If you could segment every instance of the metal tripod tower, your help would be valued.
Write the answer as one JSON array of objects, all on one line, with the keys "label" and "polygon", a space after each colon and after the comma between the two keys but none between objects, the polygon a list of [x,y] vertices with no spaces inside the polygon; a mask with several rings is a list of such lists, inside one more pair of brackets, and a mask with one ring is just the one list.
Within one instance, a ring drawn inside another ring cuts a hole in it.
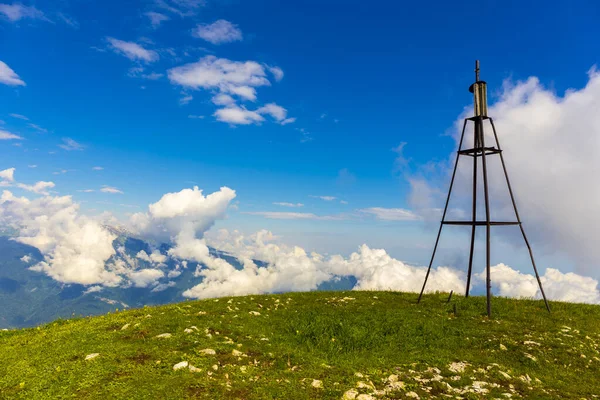
[{"label": "metal tripod tower", "polygon": [[[469,91],[474,94],[474,116],[464,120],[460,142],[446,202],[431,259],[419,297],[419,303],[424,292],[434,259],[441,234],[444,225],[462,225],[471,226],[471,239],[469,261],[465,296],[469,297],[473,260],[476,226],[486,226],[486,276],[487,314],[491,317],[491,287],[490,264],[490,232],[492,226],[509,225],[518,225],[528,249],[533,268],[547,309],[550,313],[550,307],[544,291],[529,242],[527,238],[519,215],[500,146],[493,119],[487,116],[487,105],[486,82],[479,79],[479,61],[476,60],[476,82],[470,86]],[[446,216],[460,156],[473,157],[473,190],[472,217],[471,221],[447,221]],[[487,165],[486,157],[492,155],[499,155],[517,221],[491,221],[488,187]],[[477,220],[476,216],[477,206],[477,178],[478,158],[481,158],[483,177],[485,208],[485,220]],[[461,149],[468,120],[474,123],[474,147],[469,149]],[[486,147],[484,137],[484,120],[489,120],[494,135],[496,147]]]}]

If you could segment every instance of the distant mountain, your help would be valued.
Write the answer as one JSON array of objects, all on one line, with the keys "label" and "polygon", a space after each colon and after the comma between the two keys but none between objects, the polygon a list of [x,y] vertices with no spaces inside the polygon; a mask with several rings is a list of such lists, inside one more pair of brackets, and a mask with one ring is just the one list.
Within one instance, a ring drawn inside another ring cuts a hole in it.
[{"label": "distant mountain", "polygon": [[[35,248],[10,239],[16,232],[3,232],[4,236],[0,236],[0,314],[0,329],[29,327],[52,321],[58,318],[104,314],[116,308],[137,308],[146,305],[159,305],[187,300],[182,294],[186,290],[200,283],[203,277],[193,276],[198,264],[194,262],[188,262],[188,268],[178,270],[182,272],[177,276],[165,277],[159,281],[162,286],[145,288],[133,287],[103,287],[101,291],[92,292],[88,291],[89,287],[77,284],[62,284],[43,273],[29,270],[29,266],[43,260],[43,255]],[[145,241],[135,238],[123,228],[107,227],[119,237],[112,243],[115,249],[124,247],[126,255],[135,258],[141,249],[150,255],[152,247]],[[342,278],[321,284],[317,290],[344,290],[351,289],[357,281],[353,278]],[[237,258],[209,247],[212,256],[223,258],[236,268],[241,269],[241,265]],[[174,272],[176,268],[176,261],[168,257],[164,273]],[[158,246],[162,254],[166,254],[170,247],[167,243]],[[32,257],[28,263],[20,260],[25,256]],[[266,267],[265,263],[256,260],[258,267]]]}]

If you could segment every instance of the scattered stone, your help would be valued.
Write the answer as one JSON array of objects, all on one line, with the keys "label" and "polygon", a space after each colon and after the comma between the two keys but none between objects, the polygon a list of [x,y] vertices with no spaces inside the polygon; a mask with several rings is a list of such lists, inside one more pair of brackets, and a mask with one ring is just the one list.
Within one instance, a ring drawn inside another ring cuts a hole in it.
[{"label": "scattered stone", "polygon": [[242,352],[238,350],[234,349],[232,352],[233,357],[234,356],[241,357],[247,357],[247,355]]},{"label": "scattered stone", "polygon": [[190,372],[201,372],[202,370],[192,365],[189,365],[189,368]]},{"label": "scattered stone", "polygon": [[91,353],[93,354],[88,354],[85,358],[85,360],[91,360],[99,356],[99,353]]},{"label": "scattered stone", "polygon": [[249,314],[251,315],[258,316],[262,315],[258,312],[256,311],[250,311]]},{"label": "scattered stone", "polygon": [[212,365],[212,369],[216,371],[217,371],[219,367],[217,366],[219,365],[216,364]]},{"label": "scattered stone", "polygon": [[448,369],[452,372],[459,373],[464,372],[466,367],[469,364],[462,362],[452,362],[448,367]]},{"label": "scattered stone", "polygon": [[413,391],[405,393],[406,397],[410,397],[413,398],[418,399],[420,398],[418,394]]},{"label": "scattered stone", "polygon": [[376,399],[372,396],[368,394],[361,394],[355,399],[360,400],[374,400]]},{"label": "scattered stone", "polygon": [[540,343],[533,341],[524,341],[523,343],[526,345],[531,345],[540,346]]},{"label": "scattered stone", "polygon": [[164,334],[160,334],[155,337],[157,338],[168,338],[172,337],[172,334],[168,333],[162,333]]},{"label": "scattered stone", "polygon": [[323,388],[323,384],[322,381],[318,380],[313,380],[311,386],[314,388]]},{"label": "scattered stone", "polygon": [[352,400],[356,399],[359,393],[358,392],[356,389],[351,389],[347,391],[343,394],[342,400]]},{"label": "scattered stone", "polygon": [[121,329],[121,330],[125,330],[129,328],[130,324],[128,323],[124,325]]},{"label": "scattered stone", "polygon": [[355,374],[353,374],[357,377],[363,378],[364,376],[363,374],[359,372],[355,372]]},{"label": "scattered stone", "polygon": [[512,377],[510,375],[503,371],[499,371],[499,372],[504,378],[508,379],[512,379]]},{"label": "scattered stone", "polygon": [[504,351],[508,350],[507,349],[507,347],[505,345],[501,344],[500,345],[500,349]]},{"label": "scattered stone", "polygon": [[187,368],[189,364],[187,361],[183,361],[179,363],[178,363],[173,366],[173,370],[181,370],[179,369]]},{"label": "scattered stone", "polygon": [[217,352],[213,349],[207,348],[199,351],[201,354],[210,355],[215,355],[216,353]]}]

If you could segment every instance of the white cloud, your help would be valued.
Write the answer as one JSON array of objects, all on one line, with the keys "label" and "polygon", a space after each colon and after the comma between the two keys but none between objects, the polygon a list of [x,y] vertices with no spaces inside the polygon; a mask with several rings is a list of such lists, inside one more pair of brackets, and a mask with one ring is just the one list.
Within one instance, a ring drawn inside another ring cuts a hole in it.
[{"label": "white cloud", "polygon": [[213,95],[212,102],[216,105],[222,105],[226,106],[231,105],[235,103],[235,101],[233,97],[227,94],[221,93],[218,94],[214,96]]},{"label": "white cloud", "polygon": [[249,125],[247,124],[259,123],[264,121],[264,119],[261,115],[254,111],[247,110],[246,108],[235,105],[216,110],[214,115],[218,121],[234,124]]},{"label": "white cloud", "polygon": [[144,79],[151,80],[156,80],[160,79],[163,75],[162,73],[150,72],[152,73],[145,73],[146,69],[145,68],[140,66],[136,66],[129,69],[127,75],[131,77]]},{"label": "white cloud", "polygon": [[117,285],[122,279],[106,263],[114,253],[112,242],[116,237],[94,220],[78,215],[78,205],[73,203],[70,196],[56,197],[43,197],[33,200],[22,197],[15,197],[10,191],[4,191],[0,199],[0,223],[4,226],[11,226],[19,231],[18,241],[38,248],[44,256],[44,260],[30,268],[45,273],[57,281],[68,283]]},{"label": "white cloud", "polygon": [[203,115],[190,115],[192,114],[188,115],[188,118],[191,119],[203,119],[206,117]]},{"label": "white cloud", "polygon": [[188,104],[192,99],[193,101],[193,96],[189,95],[182,97],[179,101],[180,104],[183,105]]},{"label": "white cloud", "polygon": [[217,90],[223,93],[235,94],[243,98],[252,100],[255,99],[255,87],[266,86],[271,85],[266,76],[265,68],[260,64],[254,61],[238,62],[222,58],[218,58],[212,55],[209,55],[202,58],[197,62],[187,64],[168,70],[168,76],[171,82],[188,88],[197,89]]},{"label": "white cloud", "polygon": [[[540,278],[546,295],[550,300],[587,303],[600,304],[600,292],[598,289],[598,281],[589,277],[582,276],[574,273],[565,273],[553,268],[548,268]],[[542,298],[537,281],[534,275],[521,273],[504,264],[499,264],[491,268],[492,285],[499,296],[522,298],[534,298],[538,299]],[[475,276],[483,282],[485,279],[485,273],[481,272]]]},{"label": "white cloud", "polygon": [[161,23],[170,19],[168,16],[157,12],[148,12],[144,14],[144,15],[149,18],[152,26],[155,29],[159,27]]},{"label": "white cloud", "polygon": [[27,124],[32,128],[42,133],[47,133],[48,131],[48,130],[36,124],[31,123]]},{"label": "white cloud", "polygon": [[104,185],[100,190],[100,191],[104,193],[119,194],[123,194],[123,191],[120,190],[114,187]]},{"label": "white cloud", "polygon": [[5,130],[0,129],[0,140],[21,140],[24,139],[20,136],[14,134]]},{"label": "white cloud", "polygon": [[29,118],[26,116],[20,114],[12,113],[8,115],[12,116],[11,117],[27,121],[29,121]]},{"label": "white cloud", "polygon": [[266,114],[271,116],[278,122],[283,125],[290,123],[295,122],[295,118],[287,118],[287,110],[280,106],[275,103],[269,103],[256,110],[257,113],[262,114]]},{"label": "white cloud", "polygon": [[332,201],[336,199],[336,197],[332,196],[320,196],[310,195],[309,197],[313,198],[317,198],[326,201]]},{"label": "white cloud", "polygon": [[169,256],[201,262],[212,268],[220,265],[222,260],[214,259],[210,254],[203,237],[204,233],[213,226],[216,221],[225,217],[225,213],[230,203],[235,197],[235,191],[223,186],[218,192],[204,196],[197,186],[192,189],[185,189],[179,192],[166,194],[156,203],[149,205],[147,213],[137,213],[131,216],[130,223],[132,230],[145,238],[159,242],[171,242],[175,244],[169,251]]},{"label": "white cloud", "polygon": [[347,218],[341,215],[334,216],[328,215],[322,216],[316,215],[312,213],[290,212],[244,212],[244,214],[262,216],[269,219],[299,220],[325,220],[329,221],[336,220],[342,220]]},{"label": "white cloud", "polygon": [[130,42],[124,41],[110,37],[105,38],[110,43],[110,47],[113,51],[126,57],[133,61],[138,61],[153,62],[158,60],[159,56],[157,52],[152,50],[148,50],[134,42]]},{"label": "white cloud", "polygon": [[276,66],[274,66],[272,67],[267,65],[268,70],[272,73],[276,81],[278,81],[278,82],[282,80],[284,76],[284,73],[282,69]]},{"label": "white cloud", "polygon": [[143,250],[142,250],[137,253],[136,257],[149,263],[161,265],[162,264],[163,266],[167,259],[167,256],[164,255],[159,252],[161,251],[155,250],[150,253],[152,254],[148,254]]},{"label": "white cloud", "polygon": [[211,24],[199,24],[193,32],[194,36],[201,38],[215,45],[237,41],[241,41],[243,38],[242,33],[238,26],[228,21],[222,19],[216,21]]},{"label": "white cloud", "polygon": [[[184,296],[198,298],[294,291],[308,291],[317,289],[318,285],[337,277],[353,275],[358,280],[355,289],[368,290],[398,290],[414,292],[420,288],[426,272],[426,267],[412,267],[392,258],[383,250],[371,249],[367,245],[360,246],[359,250],[346,259],[340,256],[325,257],[316,253],[307,254],[304,249],[297,247],[289,247],[282,244],[271,243],[276,239],[272,233],[263,230],[246,238],[237,231],[231,232],[220,230],[218,234],[209,236],[211,245],[235,255],[242,262],[243,268],[237,269],[227,263],[216,268],[209,268],[198,271],[198,275],[203,277],[203,282],[184,292]],[[430,276],[428,291],[441,290],[462,290],[464,283],[463,274],[450,268],[441,267],[433,270]],[[253,260],[260,260],[269,264],[265,267],[258,267]]]},{"label": "white cloud", "polygon": [[357,210],[360,212],[371,215],[375,216],[378,220],[399,221],[412,221],[420,219],[418,215],[409,210],[398,208],[391,208],[374,207]]},{"label": "white cloud", "polygon": [[103,290],[104,289],[103,286],[99,286],[98,285],[94,286],[91,286],[81,294],[83,295],[91,293],[99,292]]},{"label": "white cloud", "polygon": [[89,193],[95,192],[95,190],[93,189],[83,189],[81,190],[77,190],[78,192]]},{"label": "white cloud", "polygon": [[[582,89],[571,89],[560,95],[542,86],[537,78],[533,77],[521,82],[505,81],[498,101],[489,107],[488,113],[494,120],[519,211],[526,231],[536,254],[554,255],[558,252],[568,255],[576,264],[577,270],[598,276],[595,266],[600,262],[600,246],[596,245],[600,233],[600,214],[597,210],[600,199],[600,185],[594,185],[600,168],[600,143],[597,139],[600,135],[600,72],[591,68],[587,84]],[[497,156],[489,156],[490,197],[494,219],[515,220],[503,173]],[[417,204],[424,201],[441,205],[445,199],[452,165],[446,165],[442,174],[425,175],[429,180],[420,180],[417,187],[413,187],[413,195],[418,197]],[[451,205],[470,212],[472,171],[472,162],[461,157]],[[524,245],[518,229],[497,230],[506,239],[519,245]],[[495,145],[492,128],[485,124],[485,146]],[[472,116],[472,108],[468,108],[457,122],[454,137],[458,142],[463,116]],[[469,135],[465,146],[472,146],[472,125]]]},{"label": "white cloud", "polygon": [[29,168],[37,168],[37,165],[33,164],[28,165]]},{"label": "white cloud", "polygon": [[182,17],[186,17],[196,15],[197,9],[207,4],[205,0],[155,0],[154,2],[156,6],[163,9],[176,14]]},{"label": "white cloud", "polygon": [[92,171],[93,170],[99,171],[104,169],[103,167],[99,166],[96,166],[92,167]]},{"label": "white cloud", "polygon": [[70,138],[62,138],[63,144],[57,145],[61,148],[68,151],[80,150],[84,150],[85,146],[81,144]]},{"label": "white cloud", "polygon": [[21,183],[18,183],[17,186],[18,187],[27,191],[33,192],[38,194],[47,195],[49,194],[47,190],[52,188],[56,185],[52,182],[44,181],[40,181],[38,182],[37,182],[33,185],[29,185]]},{"label": "white cloud", "polygon": [[39,19],[51,22],[48,18],[45,17],[44,13],[32,6],[26,6],[22,4],[18,3],[13,3],[12,5],[6,4],[0,4],[0,14],[3,14],[6,18],[12,22],[15,22],[26,18],[35,19]]},{"label": "white cloud", "polygon": [[25,263],[30,263],[32,259],[33,258],[29,255],[25,255],[19,259],[21,260],[21,261]]},{"label": "white cloud", "polygon": [[0,61],[0,83],[11,86],[26,86],[25,82],[4,62]]},{"label": "white cloud", "polygon": [[14,174],[15,168],[13,167],[14,168],[10,168],[0,171],[0,179],[1,179],[8,182],[14,182]]},{"label": "white cloud", "polygon": [[302,207],[305,205],[301,203],[300,203],[278,202],[275,202],[272,204],[287,207]]}]

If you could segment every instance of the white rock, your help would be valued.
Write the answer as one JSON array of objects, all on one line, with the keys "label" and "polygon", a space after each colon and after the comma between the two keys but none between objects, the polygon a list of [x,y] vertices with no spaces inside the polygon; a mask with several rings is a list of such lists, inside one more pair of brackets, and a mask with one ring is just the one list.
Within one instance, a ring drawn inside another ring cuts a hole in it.
[{"label": "white rock", "polygon": [[412,391],[410,392],[405,393],[406,397],[410,397],[413,398],[418,399],[420,398],[418,394]]},{"label": "white rock", "polygon": [[342,399],[343,400],[355,400],[358,395],[358,391],[354,389],[349,389],[351,390],[346,391],[343,396]]},{"label": "white rock", "polygon": [[124,325],[121,329],[121,330],[125,330],[129,328],[130,324],[128,323]]},{"label": "white rock", "polygon": [[232,351],[232,355],[235,356],[240,357],[245,356],[243,357],[248,356],[242,352],[235,349]]},{"label": "white rock", "polygon": [[184,329],[184,333],[189,333],[187,334],[192,333],[193,333],[193,330],[189,328],[185,328],[187,329]]},{"label": "white rock", "polygon": [[187,368],[189,364],[187,361],[183,361],[179,363],[178,363],[173,366],[173,370],[177,370],[185,368]]},{"label": "white rock", "polygon": [[499,346],[501,350],[506,351],[507,349],[507,347],[505,345],[501,344],[499,345],[501,346]]},{"label": "white rock", "polygon": [[90,360],[95,358],[99,356],[99,353],[94,353],[87,355],[85,358],[85,360]]},{"label": "white rock", "polygon": [[540,346],[540,343],[533,341],[524,341],[523,343],[526,345],[531,345]]},{"label": "white rock", "polygon": [[189,368],[190,372],[201,372],[202,370],[192,365],[189,365]]},{"label": "white rock", "polygon": [[323,385],[322,381],[318,380],[313,380],[311,385],[313,386],[311,387],[318,388],[322,388],[323,386]]},{"label": "white rock", "polygon": [[361,394],[355,399],[360,400],[374,400],[376,399],[372,396],[368,394]]},{"label": "white rock", "polygon": [[251,315],[258,316],[262,315],[258,312],[256,311],[250,311],[249,314]]},{"label": "white rock", "polygon": [[172,337],[172,334],[168,333],[162,333],[164,334],[160,334],[155,337],[157,338],[168,338]]},{"label": "white rock", "polygon": [[216,353],[217,352],[213,349],[208,348],[198,351],[202,354],[209,355],[215,355]]},{"label": "white rock", "polygon": [[462,362],[452,362],[448,367],[449,370],[456,373],[464,372],[466,367],[469,364]]}]

